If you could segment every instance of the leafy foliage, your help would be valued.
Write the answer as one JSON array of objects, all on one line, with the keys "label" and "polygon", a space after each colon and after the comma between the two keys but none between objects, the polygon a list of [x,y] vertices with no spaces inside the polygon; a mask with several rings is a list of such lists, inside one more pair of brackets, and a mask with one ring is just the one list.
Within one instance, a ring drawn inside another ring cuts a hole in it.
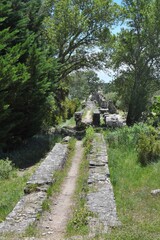
[{"label": "leafy foliage", "polygon": [[148,134],[140,134],[139,139],[137,144],[138,160],[141,164],[145,166],[150,163],[153,162],[158,161],[156,160],[160,159],[160,141],[158,140],[156,135],[152,133]]},{"label": "leafy foliage", "polygon": [[91,71],[77,71],[77,72],[70,75],[69,84],[69,96],[72,98],[77,98],[81,100],[84,100],[88,98],[90,94],[94,93],[94,92],[98,91],[99,88],[103,86],[103,84],[101,80],[100,80],[98,76],[94,71],[90,70]]},{"label": "leafy foliage", "polygon": [[1,158],[0,163],[0,180],[5,179],[9,179],[10,175],[13,170],[13,166],[11,161],[7,160],[9,159],[3,160]]},{"label": "leafy foliage", "polygon": [[137,161],[141,163],[144,167],[145,166],[150,163],[156,161],[160,158],[160,142],[158,139],[158,132],[151,126],[149,126],[145,124],[135,124],[134,126],[130,127],[126,127],[107,133],[106,138],[108,142],[111,147],[116,149],[120,146],[123,147],[127,146],[128,149],[133,149],[136,151],[137,155]]},{"label": "leafy foliage", "polygon": [[59,63],[59,80],[63,80],[72,72],[80,69],[85,67],[91,67],[99,65],[103,58],[103,54],[101,52],[97,53],[90,50],[94,50],[95,45],[99,46],[101,41],[105,42],[110,40],[110,35],[109,28],[113,23],[115,19],[116,11],[116,6],[109,0],[103,0],[99,1],[95,0],[91,1],[86,4],[86,1],[82,0],[78,1],[68,0],[62,0],[58,1],[48,0],[46,5],[49,6],[50,16],[45,19],[46,35],[51,43],[55,46],[56,51],[55,53]]},{"label": "leafy foliage", "polygon": [[2,0],[0,4],[0,84],[1,88],[0,93],[0,123],[1,127],[0,132],[0,144],[5,149],[14,145],[29,137],[30,137],[37,133],[40,129],[45,117],[45,109],[47,105],[47,98],[49,97],[51,89],[51,80],[54,76],[54,71],[55,63],[49,56],[48,48],[46,47],[46,43],[42,35],[42,22],[44,17],[44,13],[42,10],[42,4],[40,0],[32,1],[9,0],[6,5],[6,1]]},{"label": "leafy foliage", "polygon": [[153,103],[149,110],[148,122],[151,124],[152,124],[157,127],[160,125],[160,96],[155,96],[153,102]]},{"label": "leafy foliage", "polygon": [[139,137],[139,135],[143,133],[145,134],[151,131],[152,130],[153,132],[153,128],[145,124],[140,123],[138,124],[134,124],[134,126],[130,127],[126,126],[122,128],[116,129],[118,130],[111,131],[106,134],[106,138],[110,146],[115,147],[115,148],[119,146],[119,145],[123,145],[123,146],[127,145],[128,147],[132,147],[136,148],[136,145],[138,141]]},{"label": "leafy foliage", "polygon": [[113,62],[114,68],[118,70],[118,75],[115,81],[116,87],[117,85],[117,90],[123,101],[123,105],[127,108],[128,112],[127,119],[127,124],[131,125],[139,121],[143,111],[146,109],[148,101],[149,96],[159,87],[159,80],[158,71],[157,67],[159,63],[160,54],[159,50],[160,28],[160,19],[159,15],[160,7],[160,2],[156,0],[143,0],[139,1],[135,0],[123,0],[123,18],[128,28],[124,29],[119,33],[114,45],[113,54]]}]

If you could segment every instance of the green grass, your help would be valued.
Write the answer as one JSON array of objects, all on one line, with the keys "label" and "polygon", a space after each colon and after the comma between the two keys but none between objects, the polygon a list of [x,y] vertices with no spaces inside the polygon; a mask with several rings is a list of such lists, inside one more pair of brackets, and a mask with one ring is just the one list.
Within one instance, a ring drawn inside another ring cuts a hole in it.
[{"label": "green grass", "polygon": [[24,172],[24,173],[17,171],[19,170],[14,170],[13,174],[12,172],[12,177],[8,178],[10,179],[0,180],[0,221],[3,221],[6,217],[12,210],[23,194],[23,190],[28,179],[32,171],[32,169],[29,169]]},{"label": "green grass", "polygon": [[122,227],[113,229],[110,234],[106,235],[105,239],[126,240],[149,240],[153,239],[156,240],[160,239],[160,197],[153,197],[150,192],[154,189],[160,188],[160,162],[151,164],[145,167],[143,167],[138,163],[137,158],[137,154],[134,148],[131,147],[127,148],[127,145],[119,145],[119,147],[110,147],[108,152],[109,154],[109,165],[110,169],[111,179],[113,185],[117,208],[119,219],[122,223]]},{"label": "green grass", "polygon": [[75,121],[74,116],[73,117],[67,120],[59,125],[61,127],[67,127],[65,126],[70,127],[75,127],[76,125]]}]

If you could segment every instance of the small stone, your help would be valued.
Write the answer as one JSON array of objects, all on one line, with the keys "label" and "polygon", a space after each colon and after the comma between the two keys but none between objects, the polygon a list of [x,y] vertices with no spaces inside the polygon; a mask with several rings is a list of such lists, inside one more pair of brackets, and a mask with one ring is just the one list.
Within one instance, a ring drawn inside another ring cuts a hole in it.
[{"label": "small stone", "polygon": [[46,236],[46,233],[42,233],[42,236]]},{"label": "small stone", "polygon": [[51,217],[49,217],[49,221],[53,221]]},{"label": "small stone", "polygon": [[63,142],[67,142],[66,143],[70,141],[71,137],[69,136],[67,136],[63,138]]},{"label": "small stone", "polygon": [[154,189],[156,190],[152,190],[151,193],[154,197],[155,196],[160,195],[160,189]]}]

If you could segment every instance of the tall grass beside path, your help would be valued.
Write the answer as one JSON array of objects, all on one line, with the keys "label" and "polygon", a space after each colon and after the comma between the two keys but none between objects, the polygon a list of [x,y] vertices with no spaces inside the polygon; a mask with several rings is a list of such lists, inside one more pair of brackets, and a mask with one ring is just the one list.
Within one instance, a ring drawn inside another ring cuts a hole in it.
[{"label": "tall grass beside path", "polygon": [[132,128],[126,129],[120,129],[111,133],[107,132],[106,138],[109,145],[108,153],[109,157],[109,164],[111,179],[113,186],[116,202],[119,220],[122,222],[122,226],[119,228],[112,229],[111,233],[106,235],[105,239],[118,240],[160,240],[160,196],[155,196],[155,197],[151,195],[151,190],[155,189],[160,188],[160,161],[149,164],[145,167],[141,165],[138,161],[137,153],[136,148],[137,137],[138,132],[145,132],[148,130],[142,126],[133,126]]},{"label": "tall grass beside path", "polygon": [[10,177],[6,179],[0,179],[0,222],[4,221],[6,217],[12,210],[21,197],[24,195],[24,191],[23,191],[27,181],[29,178],[34,169],[34,167],[31,168],[24,171],[24,172],[13,169],[11,173],[11,177]]}]

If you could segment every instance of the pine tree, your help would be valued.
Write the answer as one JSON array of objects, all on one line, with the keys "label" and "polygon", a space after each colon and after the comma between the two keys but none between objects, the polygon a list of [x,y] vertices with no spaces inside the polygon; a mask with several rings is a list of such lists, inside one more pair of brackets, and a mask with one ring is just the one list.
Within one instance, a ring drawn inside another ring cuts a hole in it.
[{"label": "pine tree", "polygon": [[42,34],[42,23],[44,16],[41,0],[35,0],[30,1],[24,0],[9,0],[6,5],[6,1],[2,0],[0,4],[0,85],[0,143],[2,147],[7,147],[32,136],[40,130],[43,121],[45,117],[45,109],[48,103],[48,99],[51,93],[51,81],[54,77],[54,70],[55,64],[54,59],[52,59],[48,52],[48,47]]}]

